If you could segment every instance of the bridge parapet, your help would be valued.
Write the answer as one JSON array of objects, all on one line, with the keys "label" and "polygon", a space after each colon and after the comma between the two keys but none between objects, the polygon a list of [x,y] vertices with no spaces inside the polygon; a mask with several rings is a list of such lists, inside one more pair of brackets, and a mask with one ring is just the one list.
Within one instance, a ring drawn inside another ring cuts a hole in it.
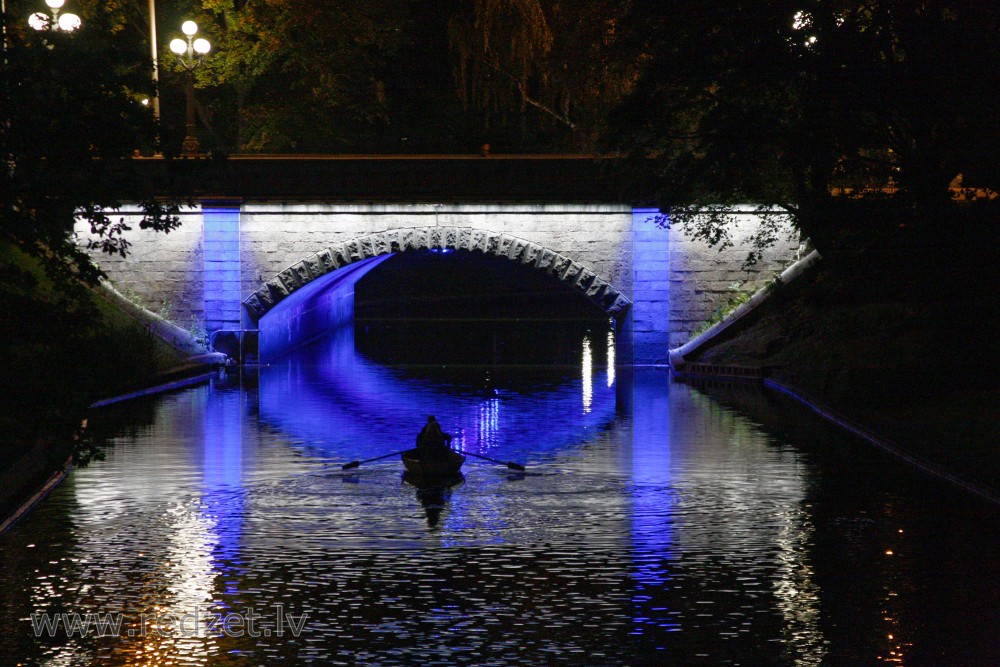
[{"label": "bridge parapet", "polygon": [[121,190],[123,199],[137,196],[137,189],[146,196],[162,196],[177,192],[201,200],[237,199],[260,202],[492,202],[619,203],[630,200],[611,166],[616,160],[589,155],[464,155],[236,155],[223,159],[184,159],[140,158],[107,164],[107,178]]}]

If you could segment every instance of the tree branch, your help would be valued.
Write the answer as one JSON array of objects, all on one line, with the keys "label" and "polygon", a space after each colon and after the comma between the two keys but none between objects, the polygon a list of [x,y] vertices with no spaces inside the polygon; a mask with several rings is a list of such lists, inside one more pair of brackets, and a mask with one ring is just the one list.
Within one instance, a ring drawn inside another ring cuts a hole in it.
[{"label": "tree branch", "polygon": [[505,70],[497,64],[483,58],[478,59],[488,67],[504,75],[514,84],[521,96],[523,101],[537,108],[565,125],[571,129],[576,129],[576,125],[568,116],[561,114],[555,110],[530,96],[527,91],[524,82]]},{"label": "tree branch", "polygon": [[546,113],[567,126],[571,129],[575,129],[576,125],[566,116],[554,110],[529,96],[526,91],[523,83],[518,81],[516,84],[518,89],[521,94],[524,101]]}]

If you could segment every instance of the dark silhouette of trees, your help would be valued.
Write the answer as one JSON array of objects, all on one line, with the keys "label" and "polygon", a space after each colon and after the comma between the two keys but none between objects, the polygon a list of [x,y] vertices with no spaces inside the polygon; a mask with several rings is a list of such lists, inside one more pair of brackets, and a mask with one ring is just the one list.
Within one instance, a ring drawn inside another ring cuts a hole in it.
[{"label": "dark silhouette of trees", "polygon": [[451,15],[448,22],[448,35],[456,58],[455,78],[460,98],[465,108],[478,110],[486,124],[515,125],[524,134],[545,132],[555,146],[592,150],[608,110],[631,88],[636,68],[633,60],[615,58],[612,49],[627,4],[597,0],[568,3],[550,0],[472,0]]},{"label": "dark silhouette of trees", "polygon": [[199,21],[216,47],[198,72],[200,85],[214,88],[212,99],[220,124],[215,129],[234,150],[257,152],[345,152],[364,149],[365,139],[389,125],[390,97],[385,86],[390,64],[405,40],[411,2],[395,0],[349,0],[333,3],[292,0],[245,2],[230,0],[204,0]]},{"label": "dark silhouette of trees", "polygon": [[[438,0],[428,3],[393,0],[346,0],[332,4],[296,0],[202,0],[189,3],[184,12],[176,5],[159,8],[161,43],[175,33],[181,19],[194,19],[214,48],[196,72],[199,124],[203,146],[224,152],[470,152],[489,142],[500,152],[592,150],[607,112],[634,82],[634,64],[611,57],[623,5],[606,0],[565,3],[549,0]],[[177,106],[181,83],[171,54],[162,49],[165,138],[178,123]],[[130,32],[142,21],[139,0],[127,0],[117,5],[116,20]]]},{"label": "dark silhouette of trees", "polygon": [[110,176],[116,160],[127,157],[156,140],[151,113],[139,101],[149,89],[148,62],[139,55],[120,48],[99,16],[85,18],[84,28],[70,34],[54,30],[37,32],[18,20],[7,25],[0,89],[0,154],[4,166],[0,173],[0,232],[4,241],[16,246],[42,262],[49,276],[65,287],[72,286],[77,278],[93,284],[101,274],[73,234],[75,219],[85,222],[96,236],[89,249],[124,255],[129,245],[125,235],[130,228],[117,213],[122,200],[143,202],[145,213],[140,226],[168,232],[178,224],[174,206],[155,199],[139,184],[122,183]]},{"label": "dark silhouette of trees", "polygon": [[[751,3],[705,3],[682,0],[636,0],[624,25],[621,58],[643,64],[636,90],[612,118],[608,147],[632,156],[645,185],[655,188],[661,207],[682,213],[687,209],[749,202],[788,209],[806,234],[819,239],[829,233],[831,216],[861,200],[886,211],[885,219],[909,218],[909,225],[931,224],[936,215],[951,204],[956,192],[949,187],[961,173],[965,185],[998,190],[1000,130],[994,121],[1000,113],[1000,49],[1000,5],[949,0],[874,0],[869,2],[765,0]],[[700,230],[706,239],[726,232],[714,223]]]}]

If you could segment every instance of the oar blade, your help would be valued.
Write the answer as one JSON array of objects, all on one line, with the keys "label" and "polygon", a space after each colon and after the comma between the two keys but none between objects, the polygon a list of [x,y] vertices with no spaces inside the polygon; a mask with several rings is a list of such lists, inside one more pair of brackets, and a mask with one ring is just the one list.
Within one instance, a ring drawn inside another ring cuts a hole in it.
[{"label": "oar blade", "polygon": [[362,464],[385,459],[394,456],[400,455],[409,450],[399,450],[401,451],[392,452],[381,456],[363,460],[356,460],[343,465],[342,466],[342,470],[347,470],[359,467]]},{"label": "oar blade", "polygon": [[522,472],[525,471],[525,465],[510,461],[503,461],[495,459],[463,450],[456,450],[461,453],[497,464],[504,465],[510,469]]}]

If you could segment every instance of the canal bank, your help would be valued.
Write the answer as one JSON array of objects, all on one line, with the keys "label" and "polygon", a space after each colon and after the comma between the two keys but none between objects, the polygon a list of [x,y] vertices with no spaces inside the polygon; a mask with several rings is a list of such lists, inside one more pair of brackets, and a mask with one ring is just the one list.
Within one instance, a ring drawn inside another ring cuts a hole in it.
[{"label": "canal bank", "polygon": [[712,375],[712,368],[738,367],[771,379],[781,389],[859,429],[921,466],[927,466],[996,498],[1000,492],[1000,463],[996,457],[1000,433],[1000,386],[994,373],[1000,358],[990,325],[1000,311],[995,287],[998,283],[997,268],[984,249],[996,246],[982,238],[979,244],[943,239],[939,244],[881,250],[870,246],[850,252],[836,251],[807,270],[798,280],[773,287],[770,297],[711,339],[685,349],[684,364],[703,364],[700,375]]},{"label": "canal bank", "polygon": [[[81,448],[80,438],[85,437],[85,426],[81,426],[77,433],[70,436],[50,435],[39,437],[33,442],[13,440],[0,444],[0,461],[4,462],[0,475],[0,535],[23,518],[61,482],[81,457],[88,459],[94,453]],[[208,382],[225,363],[224,355],[204,354],[193,356],[181,364],[158,375],[150,381],[150,386],[93,402],[89,407],[96,408],[154,395],[180,390]]]},{"label": "canal bank", "polygon": [[220,363],[219,355],[207,355],[191,334],[136,306],[106,285],[89,290],[81,284],[70,293],[55,288],[34,261],[9,245],[0,245],[0,267],[5,273],[0,285],[0,357],[4,360],[5,382],[0,390],[0,405],[5,406],[0,421],[0,524],[5,530],[43,498],[65,475],[74,460],[87,457],[86,442],[79,430],[81,421],[94,400],[167,390],[204,375]]}]

